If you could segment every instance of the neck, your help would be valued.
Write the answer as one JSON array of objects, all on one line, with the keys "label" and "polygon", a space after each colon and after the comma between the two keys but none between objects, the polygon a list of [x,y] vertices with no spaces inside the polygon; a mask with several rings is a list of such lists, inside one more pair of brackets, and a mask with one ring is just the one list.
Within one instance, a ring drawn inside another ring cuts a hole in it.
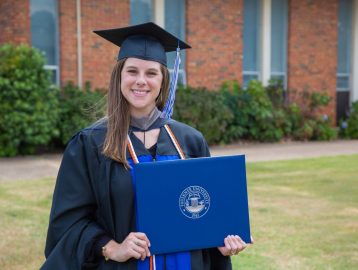
[{"label": "neck", "polygon": [[149,113],[143,114],[131,114],[131,125],[142,130],[147,130],[159,117],[161,113],[157,108],[158,107],[154,107]]},{"label": "neck", "polygon": [[142,118],[149,117],[153,112],[156,108],[155,104],[154,107],[151,108],[146,110],[141,111],[137,110],[131,110],[130,115],[131,113],[131,117],[138,118]]}]

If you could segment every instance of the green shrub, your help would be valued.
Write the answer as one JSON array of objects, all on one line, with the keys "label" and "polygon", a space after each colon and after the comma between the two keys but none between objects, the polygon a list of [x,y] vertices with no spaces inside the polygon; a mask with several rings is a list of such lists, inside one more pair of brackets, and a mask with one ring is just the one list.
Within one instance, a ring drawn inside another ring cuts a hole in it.
[{"label": "green shrub", "polygon": [[319,140],[319,141],[336,139],[338,134],[337,128],[332,127],[331,121],[329,119],[325,114],[321,118],[317,118],[315,121],[314,130],[312,138],[314,140]]},{"label": "green shrub", "polygon": [[103,91],[99,90],[92,91],[88,83],[83,90],[69,82],[66,86],[61,89],[58,97],[61,105],[58,126],[59,131],[60,129],[60,144],[66,145],[69,139],[78,131],[88,126],[95,121],[104,116],[105,112],[103,104],[104,104],[104,96]]},{"label": "green shrub", "polygon": [[246,90],[251,97],[251,100],[248,105],[249,107],[250,118],[248,132],[249,130],[249,137],[255,140],[264,141],[276,141],[280,140],[283,136],[283,132],[280,126],[276,122],[274,110],[273,106],[267,93],[265,89],[260,82],[256,81],[251,81],[248,86],[247,90]]},{"label": "green shrub", "polygon": [[218,92],[209,91],[205,89],[197,89],[188,87],[186,88],[181,87],[177,91],[173,118],[192,126],[202,132],[209,144],[218,143],[224,143],[223,137],[229,124],[233,118],[233,114],[225,104],[224,99]]},{"label": "green shrub", "polygon": [[234,115],[234,118],[230,125],[226,135],[226,141],[231,141],[239,138],[243,138],[262,141],[278,141],[283,137],[284,133],[280,125],[285,122],[283,112],[274,110],[269,97],[265,89],[259,81],[251,81],[246,89],[242,89],[237,82],[227,82],[222,85],[220,92],[224,97],[226,105],[230,108]]},{"label": "green shrub", "polygon": [[352,104],[349,116],[347,120],[343,123],[341,125],[342,132],[347,138],[358,139],[358,101],[357,101]]},{"label": "green shrub", "polygon": [[337,137],[337,132],[336,128],[332,127],[332,123],[328,116],[321,113],[322,109],[323,108],[328,105],[331,99],[326,93],[310,92],[305,91],[298,96],[304,106],[300,106],[294,102],[292,102],[288,105],[284,105],[288,102],[284,101],[282,105],[281,105],[285,112],[287,120],[288,120],[285,125],[285,133],[286,137],[290,137],[296,140],[330,140]]},{"label": "green shrub", "polygon": [[219,93],[223,96],[225,104],[229,108],[233,115],[232,121],[228,124],[227,129],[222,135],[224,141],[228,143],[245,137],[248,133],[247,129],[249,125],[249,109],[247,105],[250,99],[251,99],[248,93],[241,88],[237,81],[228,81],[223,83]]},{"label": "green shrub", "polygon": [[51,138],[58,135],[58,131],[56,127],[56,123],[58,119],[58,112],[57,89],[50,87],[50,75],[48,71],[44,70],[44,58],[36,49],[30,48],[24,45],[17,46],[6,44],[0,47],[0,156],[13,156],[17,154],[33,154],[37,147],[46,145],[50,142]]},{"label": "green shrub", "polygon": [[282,108],[286,106],[287,102],[287,92],[284,88],[282,80],[274,79],[269,80],[269,85],[265,87],[268,97],[269,97],[274,108]]}]

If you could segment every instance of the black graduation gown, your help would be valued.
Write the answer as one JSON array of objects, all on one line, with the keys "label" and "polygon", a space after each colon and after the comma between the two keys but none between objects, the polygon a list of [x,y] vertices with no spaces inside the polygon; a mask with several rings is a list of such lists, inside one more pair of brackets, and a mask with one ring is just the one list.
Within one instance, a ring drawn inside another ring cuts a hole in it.
[{"label": "black graduation gown", "polygon": [[[124,166],[101,154],[102,147],[106,132],[106,122],[102,121],[77,133],[70,141],[65,151],[58,175],[54,193],[45,250],[46,260],[41,269],[45,270],[100,269],[137,270],[137,261],[133,258],[124,263],[109,261],[105,262],[102,258],[94,262],[88,262],[88,256],[97,237],[104,234],[108,235],[118,242],[122,242],[129,233],[135,230],[134,194],[130,172]],[[176,137],[187,158],[201,157],[210,155],[206,141],[200,132],[182,123],[172,120],[158,119],[153,125],[159,125],[161,129],[157,144],[157,154],[164,155],[178,155],[162,124],[168,123]],[[211,249],[191,251],[191,260],[192,270],[212,270],[216,269],[231,270],[231,258],[222,256],[217,249]],[[132,142],[138,156],[149,154],[142,143],[131,133]],[[112,189],[112,185],[118,189],[115,198]],[[114,186],[112,181],[116,181]]]}]

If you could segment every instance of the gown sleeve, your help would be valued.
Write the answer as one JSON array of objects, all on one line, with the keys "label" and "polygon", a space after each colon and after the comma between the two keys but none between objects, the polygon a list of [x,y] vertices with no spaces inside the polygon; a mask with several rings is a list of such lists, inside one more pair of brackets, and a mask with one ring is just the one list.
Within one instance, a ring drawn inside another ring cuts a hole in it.
[{"label": "gown sleeve", "polygon": [[96,151],[95,145],[89,143],[89,140],[86,135],[80,132],[72,138],[65,151],[58,175],[54,192],[46,243],[45,252],[46,260],[41,269],[45,270],[79,269],[85,268],[86,258],[88,252],[88,248],[93,245],[92,241],[97,237],[106,233],[104,229],[95,222],[95,215],[97,207],[97,203],[94,186],[94,173],[98,167],[98,157]]}]

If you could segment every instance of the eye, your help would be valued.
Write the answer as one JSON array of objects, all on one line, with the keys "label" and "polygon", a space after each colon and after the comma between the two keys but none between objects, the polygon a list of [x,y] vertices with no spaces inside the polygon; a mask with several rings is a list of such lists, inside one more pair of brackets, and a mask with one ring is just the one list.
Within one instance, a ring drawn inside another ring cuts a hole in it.
[{"label": "eye", "polygon": [[134,69],[128,69],[127,72],[131,74],[135,74],[138,72]]},{"label": "eye", "polygon": [[157,75],[159,73],[155,71],[149,71],[147,72],[148,76],[152,77]]}]

